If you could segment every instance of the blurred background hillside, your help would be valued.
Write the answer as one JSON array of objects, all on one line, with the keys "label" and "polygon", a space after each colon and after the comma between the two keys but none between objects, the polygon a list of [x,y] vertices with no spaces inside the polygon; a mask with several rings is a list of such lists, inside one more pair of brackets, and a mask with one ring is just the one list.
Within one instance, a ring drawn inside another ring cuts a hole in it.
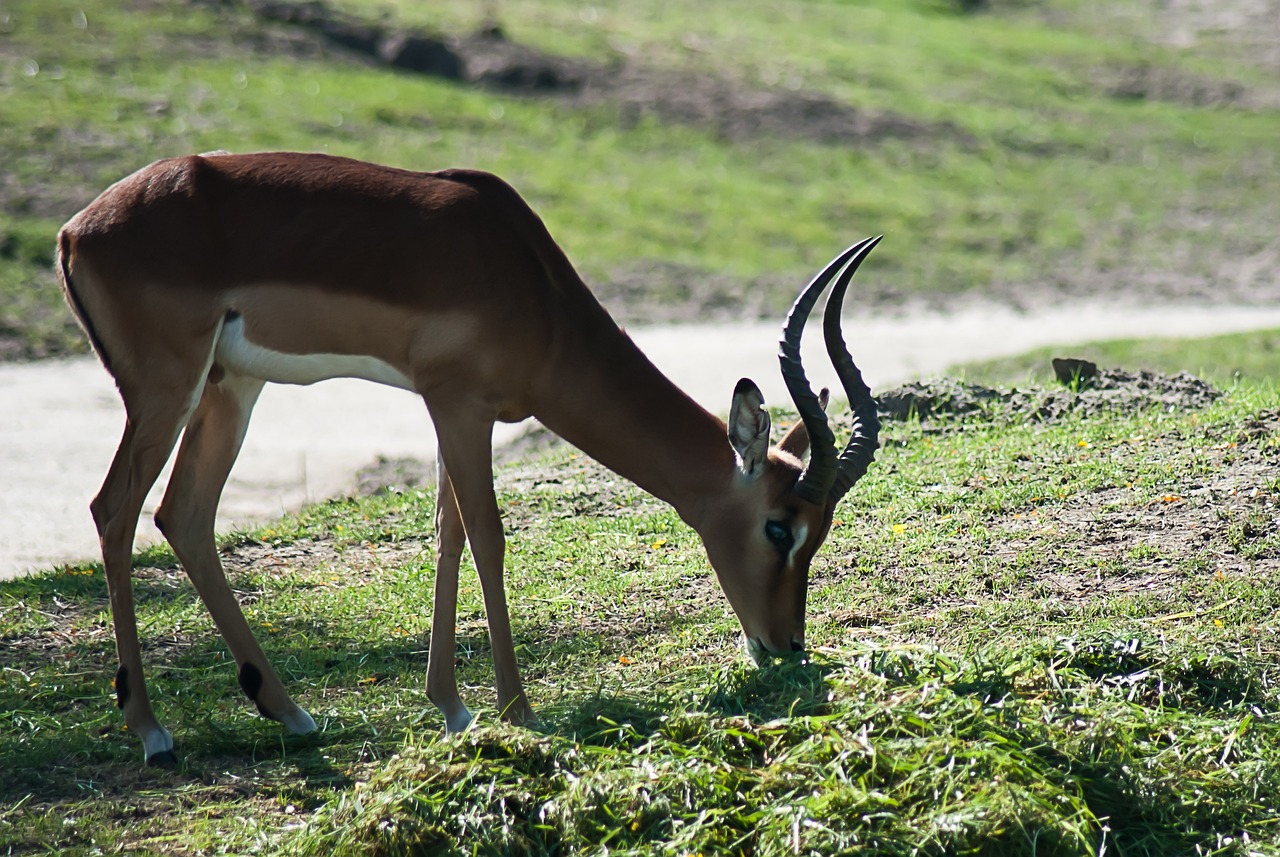
[{"label": "blurred background hillside", "polygon": [[159,157],[209,150],[317,150],[417,169],[469,166],[499,173],[524,193],[614,313],[627,322],[775,317],[811,270],[853,239],[881,231],[888,235],[858,293],[862,306],[952,305],[978,296],[1027,307],[1080,299],[1259,301],[1276,298],[1280,252],[1280,3],[1273,0],[1041,0],[743,0],[715,5],[698,0],[436,0],[330,0],[296,4],[278,0],[3,0],[0,4],[0,359],[27,359],[84,350],[51,275],[56,228],[112,181]]}]

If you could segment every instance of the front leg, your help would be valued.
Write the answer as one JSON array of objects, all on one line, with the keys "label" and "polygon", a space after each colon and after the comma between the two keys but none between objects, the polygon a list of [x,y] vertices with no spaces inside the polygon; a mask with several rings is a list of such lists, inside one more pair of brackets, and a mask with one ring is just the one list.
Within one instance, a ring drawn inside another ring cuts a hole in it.
[{"label": "front leg", "polygon": [[[439,440],[441,461],[447,472],[480,580],[492,647],[499,711],[502,718],[516,725],[535,723],[536,718],[525,696],[517,665],[503,580],[505,537],[494,491],[491,454],[493,421],[481,422],[471,417],[457,415],[462,409],[440,415],[433,409],[432,414]],[[433,617],[433,639],[435,626],[441,617]]]},{"label": "front leg", "polygon": [[472,716],[459,696],[455,672],[455,630],[459,567],[466,536],[448,472],[438,453],[437,466],[436,550],[437,555],[432,628],[428,662],[428,696],[444,715],[447,733],[460,732],[470,724]]}]

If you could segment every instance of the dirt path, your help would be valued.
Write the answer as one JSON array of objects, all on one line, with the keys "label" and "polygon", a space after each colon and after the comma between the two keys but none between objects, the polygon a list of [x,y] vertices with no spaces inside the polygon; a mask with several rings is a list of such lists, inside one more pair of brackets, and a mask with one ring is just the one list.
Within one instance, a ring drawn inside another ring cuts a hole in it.
[{"label": "dirt path", "polygon": [[[96,539],[86,507],[104,474],[124,422],[113,384],[95,360],[81,359],[0,367],[0,579],[60,562],[73,562],[96,556]],[[435,448],[430,423],[418,398],[400,391],[356,381],[330,381],[312,388],[272,386],[264,393],[220,509],[219,530],[260,520],[351,489],[355,471],[382,456],[431,458]],[[973,309],[950,315],[927,314],[846,321],[846,336],[873,390],[937,372],[954,363],[1015,354],[1037,346],[1062,345],[1126,336],[1191,336],[1280,326],[1280,307],[1122,307],[1093,304],[1020,314],[1001,308]],[[775,360],[776,324],[750,324],[709,327],[685,326],[634,329],[632,335],[658,366],[712,411],[725,411],[734,382],[742,375],[754,377],[772,403],[786,400]],[[825,367],[818,336],[807,341],[806,358],[814,384],[834,384],[833,374]],[[159,539],[150,519],[161,493],[150,496],[139,531],[140,542]],[[499,444],[523,432],[524,426],[500,426]]]}]

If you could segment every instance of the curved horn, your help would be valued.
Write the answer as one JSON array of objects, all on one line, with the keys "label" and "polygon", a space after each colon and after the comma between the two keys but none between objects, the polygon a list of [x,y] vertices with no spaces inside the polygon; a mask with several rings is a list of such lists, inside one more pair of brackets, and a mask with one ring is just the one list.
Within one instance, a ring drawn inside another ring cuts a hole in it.
[{"label": "curved horn", "polygon": [[837,459],[837,474],[829,490],[829,497],[836,504],[866,472],[879,446],[878,436],[880,428],[876,403],[858,368],[853,361],[842,335],[840,317],[844,295],[851,278],[862,262],[883,236],[878,236],[861,243],[849,264],[837,280],[824,312],[823,327],[827,351],[847,396],[853,415],[853,427],[849,442]]},{"label": "curved horn", "polygon": [[803,499],[815,503],[824,502],[837,478],[839,465],[834,435],[830,428],[825,414],[804,372],[800,354],[800,340],[807,319],[820,295],[835,274],[869,243],[874,244],[873,239],[867,239],[845,250],[813,278],[793,304],[788,314],[779,344],[779,360],[784,381],[809,435],[811,451],[809,462],[793,490]]}]

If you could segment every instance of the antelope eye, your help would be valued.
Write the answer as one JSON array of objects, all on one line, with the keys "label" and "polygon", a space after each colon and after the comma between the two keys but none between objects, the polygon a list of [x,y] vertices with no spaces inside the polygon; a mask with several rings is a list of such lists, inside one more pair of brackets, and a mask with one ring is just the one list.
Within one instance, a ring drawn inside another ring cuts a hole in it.
[{"label": "antelope eye", "polygon": [[794,537],[789,527],[783,522],[768,520],[765,525],[765,535],[772,544],[784,554],[789,553],[794,543]]}]

